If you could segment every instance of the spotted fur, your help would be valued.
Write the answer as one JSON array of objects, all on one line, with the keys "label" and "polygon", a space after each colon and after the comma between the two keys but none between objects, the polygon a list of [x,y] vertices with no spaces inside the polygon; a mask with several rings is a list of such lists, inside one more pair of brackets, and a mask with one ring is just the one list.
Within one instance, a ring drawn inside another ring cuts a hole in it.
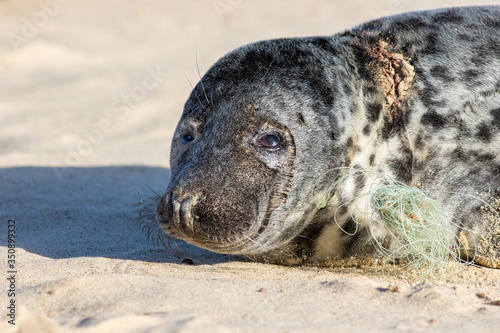
[{"label": "spotted fur", "polygon": [[[500,6],[444,9],[410,13],[379,19],[334,36],[268,40],[241,47],[222,58],[203,76],[187,101],[173,140],[171,155],[172,179],[157,209],[157,222],[166,233],[213,251],[244,254],[253,258],[282,262],[286,260],[319,262],[330,258],[377,255],[366,228],[372,217],[369,212],[352,214],[374,184],[370,172],[380,173],[406,184],[430,191],[443,202],[446,212],[461,224],[454,231],[468,230],[468,244],[477,244],[487,236],[488,256],[500,259],[500,239],[497,201],[500,195]],[[349,169],[361,171],[350,175],[333,189],[331,185]],[[485,207],[492,210],[486,220]],[[474,256],[473,248],[465,255]]]}]

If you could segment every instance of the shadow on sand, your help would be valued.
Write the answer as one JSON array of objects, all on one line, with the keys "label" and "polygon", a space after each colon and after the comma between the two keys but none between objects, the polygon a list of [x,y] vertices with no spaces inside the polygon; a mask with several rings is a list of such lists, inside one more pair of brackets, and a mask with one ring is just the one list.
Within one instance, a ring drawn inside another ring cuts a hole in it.
[{"label": "shadow on sand", "polygon": [[[55,259],[81,257],[101,257],[147,261],[178,263],[189,257],[195,264],[209,264],[243,259],[239,257],[216,254],[197,248],[182,241],[170,240],[171,249],[156,245],[154,240],[148,239],[147,227],[143,227],[154,220],[154,213],[158,196],[164,192],[168,183],[169,169],[143,166],[115,166],[111,167],[67,168],[33,167],[0,168],[0,214],[4,227],[0,234],[7,231],[7,220],[16,219],[16,246],[32,253]],[[146,216],[141,225],[138,221],[141,213]],[[6,245],[6,237],[2,237],[2,245]]]}]

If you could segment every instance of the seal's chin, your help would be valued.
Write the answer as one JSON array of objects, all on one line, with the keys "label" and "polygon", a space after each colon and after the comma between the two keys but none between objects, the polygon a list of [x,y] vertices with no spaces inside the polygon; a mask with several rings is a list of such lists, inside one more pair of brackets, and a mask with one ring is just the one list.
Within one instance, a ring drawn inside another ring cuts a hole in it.
[{"label": "seal's chin", "polygon": [[177,226],[177,227],[168,222],[160,221],[157,218],[157,222],[162,230],[168,235],[175,238],[180,239],[188,243],[201,248],[214,252],[225,254],[253,256],[257,256],[263,253],[267,252],[266,248],[260,245],[249,236],[245,234],[238,235],[234,235],[230,238],[216,238],[214,239],[201,234],[187,233]]}]

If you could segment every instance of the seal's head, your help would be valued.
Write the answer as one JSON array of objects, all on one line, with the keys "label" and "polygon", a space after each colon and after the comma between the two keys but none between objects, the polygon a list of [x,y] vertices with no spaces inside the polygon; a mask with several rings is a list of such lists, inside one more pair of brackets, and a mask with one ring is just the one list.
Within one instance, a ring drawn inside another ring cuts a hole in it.
[{"label": "seal's head", "polygon": [[353,54],[340,39],[325,37],[267,40],[245,46],[230,53],[217,62],[204,76],[194,89],[187,102],[173,139],[171,154],[171,179],[167,191],[158,204],[156,216],[157,222],[167,234],[212,251],[247,255],[256,258],[282,259],[289,252],[301,258],[308,255],[313,239],[324,225],[325,216],[316,204],[319,198],[324,196],[332,183],[318,181],[325,172],[350,164],[349,150],[353,145],[351,133],[366,125],[361,120],[356,122],[356,111],[361,108],[359,82],[350,77],[356,62],[345,55]]},{"label": "seal's head", "polygon": [[313,190],[319,191],[322,184],[316,184],[317,177],[326,170],[340,166],[344,161],[338,158],[344,148],[338,129],[344,121],[331,110],[349,107],[346,100],[337,97],[339,91],[351,88],[338,84],[337,48],[329,38],[310,38],[298,40],[285,39],[261,42],[243,47],[227,55],[216,63],[199,82],[189,97],[173,138],[171,154],[171,179],[166,193],[160,201],[157,210],[157,222],[167,234],[204,248],[221,253],[235,253],[257,256],[297,243],[301,234],[314,218],[317,209],[314,203]]}]

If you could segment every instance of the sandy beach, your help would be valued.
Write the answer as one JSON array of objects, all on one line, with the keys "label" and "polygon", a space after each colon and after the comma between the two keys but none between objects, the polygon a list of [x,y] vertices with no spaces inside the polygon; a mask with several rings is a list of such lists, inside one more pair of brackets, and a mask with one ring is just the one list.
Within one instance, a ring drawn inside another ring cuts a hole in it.
[{"label": "sandy beach", "polygon": [[192,86],[219,57],[239,46],[262,39],[334,34],[373,18],[407,11],[462,5],[500,3],[496,1],[435,1],[377,0],[370,3],[359,1],[279,1],[219,0],[209,1],[111,0],[0,0],[0,216],[1,308],[0,332],[396,332],[500,332],[500,270],[464,266],[453,276],[439,280],[401,279],[377,266],[329,267],[288,267],[250,262],[238,257],[215,254],[178,241],[168,249],[153,243],[137,220],[142,213],[151,220],[157,194],[161,194],[168,184],[170,140]]}]

